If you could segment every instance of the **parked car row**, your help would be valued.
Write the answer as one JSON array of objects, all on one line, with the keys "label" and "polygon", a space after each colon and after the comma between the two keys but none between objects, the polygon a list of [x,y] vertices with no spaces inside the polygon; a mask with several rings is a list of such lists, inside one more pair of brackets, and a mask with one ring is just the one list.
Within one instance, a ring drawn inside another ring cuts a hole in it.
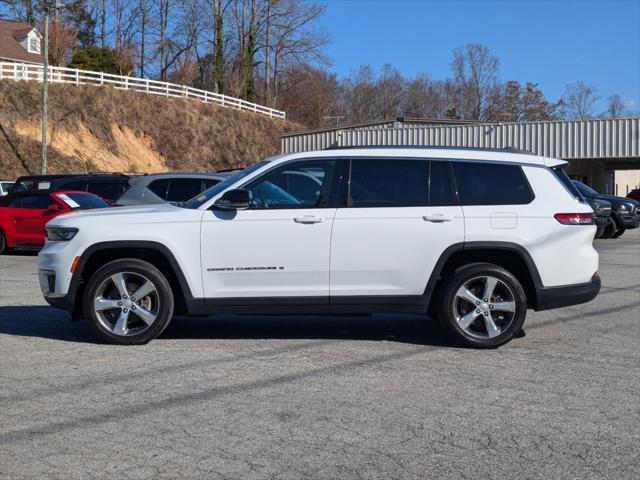
[{"label": "parked car row", "polygon": [[130,175],[118,173],[108,174],[100,173],[84,175],[41,175],[20,177],[14,182],[0,180],[0,255],[10,248],[39,249],[45,244],[45,224],[55,216],[79,210],[117,206],[170,203],[179,204],[192,198],[214,186],[233,174],[232,170],[218,173],[169,173],[138,175]]},{"label": "parked car row", "polygon": [[[10,248],[41,248],[45,240],[44,227],[48,220],[62,213],[89,208],[102,208],[112,206],[125,206],[168,203],[181,204],[218,184],[233,175],[235,171],[227,170],[215,173],[173,173],[143,174],[103,173],[23,176],[14,181],[0,181],[0,254]],[[597,229],[595,238],[617,238],[628,229],[640,226],[640,202],[633,199],[600,194],[581,182],[574,180],[572,184],[576,196],[585,199],[594,210]],[[307,183],[318,182],[314,176],[303,172],[294,172],[281,178],[284,184],[271,186],[279,191],[296,191],[306,188]],[[258,192],[263,196],[270,192]]]},{"label": "parked car row", "polygon": [[640,227],[640,203],[632,198],[626,198],[609,195],[603,195],[581,182],[574,180],[573,183],[582,196],[590,203],[600,221],[596,237],[606,239],[619,237],[628,229],[634,229]]},{"label": "parked car row", "polygon": [[56,175],[24,176],[17,179],[11,190],[13,192],[46,191],[72,190],[89,192],[97,195],[117,206],[144,204],[157,204],[169,202],[181,202],[186,201],[220,182],[233,173],[230,171],[217,173],[167,173],[136,175],[131,175],[119,173],[95,173],[84,175]]}]

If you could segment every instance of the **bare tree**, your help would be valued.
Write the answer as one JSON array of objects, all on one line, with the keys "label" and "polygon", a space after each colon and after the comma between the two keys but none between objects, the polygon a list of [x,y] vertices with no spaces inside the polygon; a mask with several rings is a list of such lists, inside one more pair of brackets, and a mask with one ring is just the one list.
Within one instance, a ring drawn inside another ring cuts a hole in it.
[{"label": "bare tree", "polygon": [[600,99],[596,87],[580,81],[574,83],[567,85],[562,100],[562,106],[565,118],[580,119],[584,119],[593,117],[595,104]]},{"label": "bare tree", "polygon": [[397,69],[389,64],[385,64],[375,84],[376,94],[374,105],[376,111],[375,116],[380,120],[395,118],[402,114],[403,102],[405,97],[406,85],[406,81]]},{"label": "bare tree", "polygon": [[606,115],[613,118],[622,117],[625,113],[625,105],[622,99],[618,94],[614,94],[607,98],[608,104],[607,106]]},{"label": "bare tree", "polygon": [[288,68],[296,64],[311,63],[325,65],[329,63],[322,50],[328,41],[328,37],[323,32],[316,29],[315,25],[324,12],[326,7],[314,1],[308,2],[301,0],[272,0],[269,6],[269,22],[261,21],[258,25],[258,36],[262,38],[262,31],[269,25],[269,45],[267,49],[264,40],[258,43],[257,53],[263,54],[268,51],[268,72],[265,68],[265,77],[271,77],[268,81],[270,97],[264,98],[264,102],[270,105],[276,105],[279,100],[280,90],[284,73]]},{"label": "bare tree", "polygon": [[308,64],[290,66],[283,76],[283,83],[281,87],[283,102],[281,106],[287,113],[287,117],[292,121],[303,124],[309,128],[317,128],[327,126],[327,117],[338,117],[343,115],[339,109],[337,92],[339,87],[335,74]]},{"label": "bare tree", "polygon": [[499,62],[498,58],[491,54],[486,46],[474,43],[466,45],[455,50],[451,67],[455,84],[458,91],[458,110],[466,118],[476,120],[487,119],[487,114],[491,111],[490,104],[498,84],[498,78]]},{"label": "bare tree", "polygon": [[149,33],[151,18],[151,9],[150,0],[138,0],[137,8],[138,30],[138,61],[139,77],[145,77],[147,37]]},{"label": "bare tree", "polygon": [[65,21],[58,19],[52,22],[49,33],[49,48],[48,52],[49,58],[49,63],[54,66],[66,66],[70,59],[76,46],[77,34]]},{"label": "bare tree", "polygon": [[34,0],[0,0],[0,17],[7,17],[10,19],[24,22],[28,22],[35,26],[36,22],[35,13],[36,9]]},{"label": "bare tree", "polygon": [[511,80],[506,82],[496,91],[491,103],[491,110],[488,116],[493,120],[510,122],[551,120],[555,118],[557,105],[550,103],[536,84],[529,82],[523,87],[519,82]]}]

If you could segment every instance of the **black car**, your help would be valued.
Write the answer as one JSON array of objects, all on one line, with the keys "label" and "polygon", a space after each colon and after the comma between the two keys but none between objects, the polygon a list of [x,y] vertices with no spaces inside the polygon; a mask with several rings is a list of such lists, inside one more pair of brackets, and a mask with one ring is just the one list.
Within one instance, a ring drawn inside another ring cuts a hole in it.
[{"label": "black car", "polygon": [[588,200],[594,199],[607,201],[611,203],[611,218],[605,228],[601,238],[616,238],[623,234],[627,229],[632,229],[640,227],[640,202],[627,198],[600,194],[588,186],[574,179],[573,183],[582,195]]},{"label": "black car", "polygon": [[128,175],[116,173],[114,174],[92,174],[59,179],[52,182],[50,188],[51,191],[67,190],[86,191],[97,195],[111,202],[115,201],[123,192],[129,188],[129,181],[132,177]]},{"label": "black car", "polygon": [[56,174],[52,175],[32,175],[22,176],[18,178],[10,191],[16,193],[36,191],[48,191],[54,181],[69,179],[78,176],[73,174]]},{"label": "black car", "polygon": [[609,201],[595,198],[589,198],[587,200],[593,209],[595,214],[595,221],[597,228],[595,239],[601,238],[612,220],[611,218],[612,206]]}]

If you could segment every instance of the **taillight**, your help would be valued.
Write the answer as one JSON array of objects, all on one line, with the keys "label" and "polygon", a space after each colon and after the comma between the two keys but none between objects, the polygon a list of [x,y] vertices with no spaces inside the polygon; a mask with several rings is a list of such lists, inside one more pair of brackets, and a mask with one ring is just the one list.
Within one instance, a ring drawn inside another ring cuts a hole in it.
[{"label": "taillight", "polygon": [[562,224],[567,225],[593,225],[595,222],[595,217],[593,213],[559,213],[554,215],[555,219]]}]

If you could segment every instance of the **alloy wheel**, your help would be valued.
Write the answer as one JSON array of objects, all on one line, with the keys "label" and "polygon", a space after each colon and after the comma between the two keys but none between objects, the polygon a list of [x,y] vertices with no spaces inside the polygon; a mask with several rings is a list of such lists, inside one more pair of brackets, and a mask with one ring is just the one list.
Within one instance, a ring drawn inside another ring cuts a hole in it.
[{"label": "alloy wheel", "polygon": [[112,275],[103,281],[96,291],[93,302],[93,308],[97,318],[102,327],[113,334],[120,336],[131,336],[139,334],[150,328],[154,323],[160,311],[160,298],[157,288],[152,281],[139,273],[127,272],[119,272]]},{"label": "alloy wheel", "polygon": [[491,276],[477,276],[467,281],[460,286],[455,295],[452,306],[453,314],[459,328],[472,337],[479,339],[491,339],[498,336],[509,328],[515,319],[517,307],[515,295],[510,286],[498,278]]}]

